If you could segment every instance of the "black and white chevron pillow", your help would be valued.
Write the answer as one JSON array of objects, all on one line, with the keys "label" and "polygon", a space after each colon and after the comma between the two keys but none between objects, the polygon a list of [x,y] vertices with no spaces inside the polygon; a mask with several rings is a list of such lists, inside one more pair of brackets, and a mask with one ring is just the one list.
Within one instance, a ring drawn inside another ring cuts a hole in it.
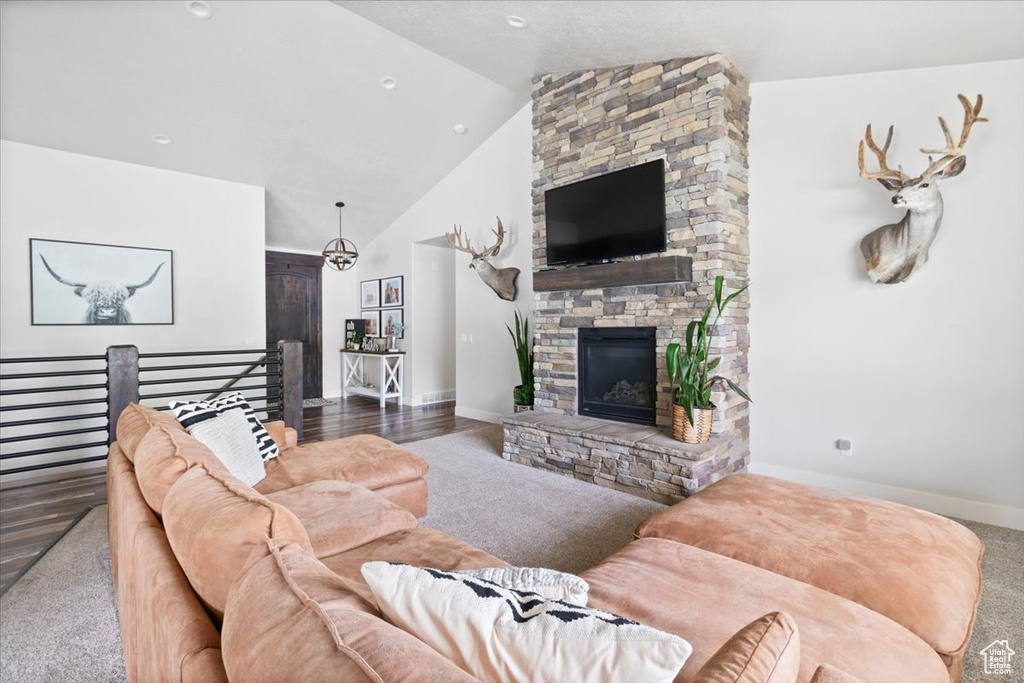
[{"label": "black and white chevron pillow", "polygon": [[264,463],[279,456],[279,449],[276,443],[256,416],[255,412],[241,393],[234,392],[212,401],[172,401],[169,405],[178,420],[186,429],[205,420],[211,419],[228,410],[239,408],[244,412],[254,437],[258,453]]},{"label": "black and white chevron pillow", "polygon": [[683,639],[614,614],[560,600],[549,600],[536,593],[506,588],[494,582],[462,573],[376,561],[364,563],[360,569],[384,616],[396,626],[412,634],[475,677],[489,681],[607,681],[612,680],[673,681],[693,650]]}]

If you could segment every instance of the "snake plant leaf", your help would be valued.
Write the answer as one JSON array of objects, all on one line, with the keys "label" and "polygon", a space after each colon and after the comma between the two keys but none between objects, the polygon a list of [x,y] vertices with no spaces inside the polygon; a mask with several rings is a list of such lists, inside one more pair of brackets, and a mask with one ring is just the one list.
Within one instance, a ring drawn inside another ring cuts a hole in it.
[{"label": "snake plant leaf", "polygon": [[734,299],[748,288],[746,286],[738,290],[727,296],[722,306],[723,309]]},{"label": "snake plant leaf", "polygon": [[709,361],[707,365],[707,370],[710,371],[715,369],[719,364],[721,360],[721,357],[717,357]]},{"label": "snake plant leaf", "polygon": [[720,275],[715,277],[714,286],[714,301],[720,313],[723,307],[722,300],[722,292],[724,281],[724,277]]},{"label": "snake plant leaf", "polygon": [[698,321],[692,321],[687,325],[686,336],[686,353],[689,354],[692,352],[694,334],[698,326]]},{"label": "snake plant leaf", "polygon": [[747,401],[752,401],[746,393],[737,385],[732,380],[720,375],[716,375],[709,380],[709,385],[720,380],[726,382],[730,388]]},{"label": "snake plant leaf", "polygon": [[670,384],[674,386],[678,376],[679,369],[678,364],[680,353],[680,344],[676,343],[672,343],[668,345],[666,352],[666,363]]}]

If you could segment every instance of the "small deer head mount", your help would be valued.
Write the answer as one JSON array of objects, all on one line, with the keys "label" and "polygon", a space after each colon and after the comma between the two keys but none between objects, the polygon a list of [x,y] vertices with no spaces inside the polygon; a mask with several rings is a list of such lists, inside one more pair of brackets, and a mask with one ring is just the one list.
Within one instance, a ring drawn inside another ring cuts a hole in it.
[{"label": "small deer head mount", "polygon": [[[865,179],[878,181],[887,189],[893,192],[892,203],[897,207],[907,209],[907,213],[899,223],[882,226],[863,238],[860,247],[865,260],[867,272],[872,282],[888,284],[903,282],[927,262],[929,249],[938,231],[943,213],[943,204],[939,186],[940,181],[957,176],[964,170],[966,163],[964,151],[973,124],[988,120],[979,116],[984,101],[980,93],[974,105],[961,93],[958,98],[964,110],[964,119],[959,140],[955,142],[944,119],[938,118],[946,141],[945,148],[920,151],[928,156],[929,164],[923,173],[915,179],[905,173],[899,165],[895,171],[889,167],[886,157],[893,135],[893,126],[889,127],[884,145],[880,149],[872,138],[871,124],[867,126],[864,139],[859,143],[858,160],[860,176]],[[877,158],[880,171],[868,173],[865,166],[865,144]],[[942,155],[936,161],[930,155]]]},{"label": "small deer head mount", "polygon": [[521,270],[513,267],[503,268],[496,268],[491,264],[489,259],[498,254],[504,239],[504,229],[502,223],[498,217],[495,233],[497,240],[495,244],[480,251],[473,249],[467,236],[464,241],[461,226],[454,226],[454,233],[445,233],[445,239],[450,246],[460,251],[468,253],[472,256],[469,267],[476,270],[481,279],[502,299],[509,301],[514,301],[517,294],[516,280]]}]

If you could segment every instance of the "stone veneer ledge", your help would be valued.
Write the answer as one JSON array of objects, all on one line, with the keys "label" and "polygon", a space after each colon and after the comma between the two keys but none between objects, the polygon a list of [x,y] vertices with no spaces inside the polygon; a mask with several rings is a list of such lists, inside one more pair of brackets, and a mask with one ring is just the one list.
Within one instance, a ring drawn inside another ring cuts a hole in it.
[{"label": "stone veneer ledge", "polygon": [[[686,325],[703,311],[711,295],[714,276],[724,275],[728,291],[748,284],[747,191],[747,128],[749,105],[748,83],[723,55],[700,57],[536,77],[533,86],[534,203],[533,269],[547,268],[544,192],[553,187],[661,158],[666,162],[667,252],[643,256],[680,255],[692,257],[694,281],[534,293],[533,311],[535,336],[535,404],[538,412],[575,417],[577,410],[577,340],[579,327],[657,327],[657,424],[663,428],[671,425],[671,393],[664,358],[668,343],[684,339]],[[731,472],[744,469],[749,459],[748,405],[737,394],[715,392],[715,430],[711,444],[691,449],[663,433],[635,439],[628,430],[651,429],[600,421],[596,434],[578,422],[567,428],[551,421],[526,422],[517,417],[506,421],[505,457],[618,488],[666,502],[690,494]],[[745,293],[733,302],[717,328],[714,354],[722,357],[718,372],[746,385],[749,299]],[[603,452],[617,455],[614,466]],[[580,434],[564,433],[579,428]]]}]

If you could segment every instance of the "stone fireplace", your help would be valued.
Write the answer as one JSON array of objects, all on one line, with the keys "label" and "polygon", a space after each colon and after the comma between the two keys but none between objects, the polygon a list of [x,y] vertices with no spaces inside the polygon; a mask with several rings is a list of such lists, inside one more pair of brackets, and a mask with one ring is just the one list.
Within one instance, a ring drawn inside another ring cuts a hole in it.
[{"label": "stone fireplace", "polygon": [[656,327],[614,327],[610,328],[583,328],[578,331],[578,415],[642,424],[655,424],[656,351],[655,342]]},{"label": "stone fireplace", "polygon": [[[711,442],[697,446],[684,445],[670,436],[672,393],[663,356],[669,343],[684,340],[687,323],[701,314],[711,295],[714,276],[723,275],[729,291],[748,284],[747,199],[747,123],[749,111],[748,83],[723,55],[702,57],[536,77],[533,87],[534,131],[533,233],[535,361],[535,411],[506,419],[503,457],[668,503],[690,494],[729,473],[744,469],[749,459],[748,404],[735,393],[714,393],[715,423]],[[570,269],[547,268],[544,191],[557,186],[660,158],[665,159],[667,251],[617,263]],[[603,354],[599,340],[640,334],[653,336],[653,386],[645,376],[602,377],[594,388],[582,374],[594,359],[584,354]],[[717,328],[714,354],[722,357],[717,371],[747,385],[748,301],[746,293],[733,302]],[[642,393],[654,404],[629,416],[607,414]],[[591,352],[595,330],[599,341]],[[610,416],[630,423],[607,421]]]}]

